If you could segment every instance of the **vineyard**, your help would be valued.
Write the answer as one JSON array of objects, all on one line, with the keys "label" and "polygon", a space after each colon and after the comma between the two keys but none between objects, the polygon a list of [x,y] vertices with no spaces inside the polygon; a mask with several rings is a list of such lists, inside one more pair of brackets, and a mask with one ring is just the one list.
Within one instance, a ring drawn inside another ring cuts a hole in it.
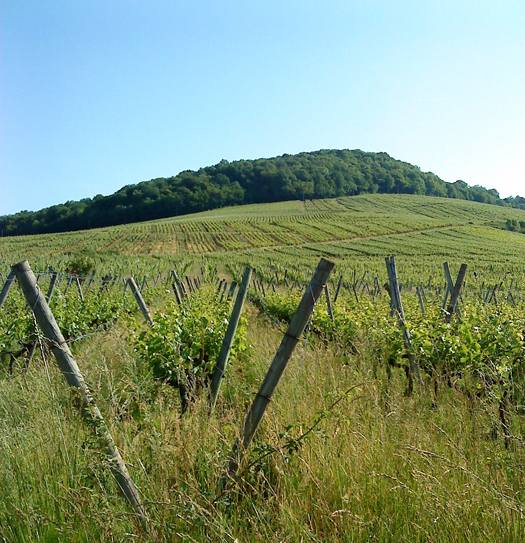
[{"label": "vineyard", "polygon": [[519,541],[525,539],[525,370],[525,235],[505,229],[508,220],[525,221],[524,211],[463,201],[404,195],[366,195],[339,199],[246,206],[151,222],[82,232],[0,239],[0,541],[8,541],[412,541]]}]

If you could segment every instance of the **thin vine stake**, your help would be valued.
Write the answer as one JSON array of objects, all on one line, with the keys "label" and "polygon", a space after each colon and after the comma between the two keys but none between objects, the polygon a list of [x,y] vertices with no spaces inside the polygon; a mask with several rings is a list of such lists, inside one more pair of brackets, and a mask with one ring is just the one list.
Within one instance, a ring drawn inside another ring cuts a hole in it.
[{"label": "thin vine stake", "polygon": [[144,530],[147,529],[148,519],[147,514],[143,506],[137,489],[120,454],[112,436],[78,367],[49,307],[36,282],[36,278],[26,260],[12,266],[14,272],[26,299],[36,318],[38,324],[49,342],[60,369],[69,385],[79,391],[82,401],[82,414],[87,423],[94,428],[96,435],[105,448],[110,460],[110,467],[122,493],[131,505],[138,516]]},{"label": "thin vine stake", "polygon": [[245,451],[251,442],[281,377],[300,338],[307,325],[314,308],[326,285],[335,264],[323,258],[318,265],[294,316],[287,330],[267,373],[265,378],[252,404],[244,423],[241,440],[237,439],[229,456],[228,469],[231,474],[235,474],[238,470],[239,465]]}]

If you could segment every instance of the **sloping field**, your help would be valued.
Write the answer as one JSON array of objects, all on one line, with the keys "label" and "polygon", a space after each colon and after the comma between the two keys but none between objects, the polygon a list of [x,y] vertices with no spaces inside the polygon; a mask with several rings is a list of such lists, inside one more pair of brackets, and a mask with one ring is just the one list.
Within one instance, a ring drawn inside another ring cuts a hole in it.
[{"label": "sloping field", "polygon": [[[383,254],[386,245],[388,253],[407,243],[417,252],[421,248],[426,255],[430,243],[439,245],[454,236],[461,238],[460,244],[473,242],[473,246],[487,247],[486,243],[520,244],[521,237],[500,232],[508,219],[525,220],[525,211],[459,200],[407,195],[382,195],[376,194],[337,199],[250,205],[216,210],[187,216],[115,227],[67,233],[6,238],[0,239],[0,256],[3,260],[86,252],[96,255],[191,255],[271,249],[298,245],[317,254],[324,251],[335,256]],[[390,235],[416,233],[430,233],[414,244],[413,238],[403,239],[399,242]],[[317,244],[338,241],[333,247],[317,247]]]}]

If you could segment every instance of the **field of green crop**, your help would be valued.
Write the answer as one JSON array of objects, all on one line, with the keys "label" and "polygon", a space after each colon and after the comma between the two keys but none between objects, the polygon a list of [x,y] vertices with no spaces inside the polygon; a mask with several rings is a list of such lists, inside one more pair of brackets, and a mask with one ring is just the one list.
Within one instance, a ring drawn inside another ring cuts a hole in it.
[{"label": "field of green crop", "polygon": [[492,228],[503,228],[507,219],[524,220],[525,212],[517,210],[458,200],[402,195],[365,195],[341,199],[254,205],[210,211],[188,216],[136,224],[77,232],[0,239],[0,255],[3,260],[8,255],[18,256],[61,255],[68,252],[83,251],[102,256],[112,255],[197,255],[221,252],[240,252],[256,249],[289,246],[309,246],[313,243],[323,243],[338,240],[350,243],[363,238],[372,238],[399,233],[437,231],[452,227],[485,226]]},{"label": "field of green crop", "polygon": [[[48,303],[137,486],[149,520],[146,532],[118,490],[99,428],[83,421],[77,395],[68,388],[47,341],[38,327],[18,285],[13,282],[0,311],[0,542],[160,541],[280,542],[421,541],[525,541],[525,234],[506,230],[507,219],[525,220],[525,212],[462,201],[402,195],[366,195],[340,199],[244,206],[169,219],[91,231],[0,239],[0,289],[14,263],[27,259],[37,275],[41,295],[48,298],[54,272],[59,281]],[[323,294],[292,356],[259,427],[235,474],[228,467],[229,454],[293,316],[321,257],[336,263],[327,287],[332,305]],[[247,266],[255,269],[215,411],[210,414],[207,391],[237,293],[228,294]],[[395,255],[405,317],[404,328],[391,310],[385,256]],[[463,262],[468,266],[456,313],[448,305],[443,263],[449,262],[453,283]],[[147,324],[125,279],[133,276],[149,309],[153,325]]]}]

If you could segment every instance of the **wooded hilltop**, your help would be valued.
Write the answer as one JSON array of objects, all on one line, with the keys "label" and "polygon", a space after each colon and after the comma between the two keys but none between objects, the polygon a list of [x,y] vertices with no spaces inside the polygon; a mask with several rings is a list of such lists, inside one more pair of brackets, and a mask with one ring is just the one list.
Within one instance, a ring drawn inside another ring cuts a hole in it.
[{"label": "wooded hilltop", "polygon": [[48,233],[88,229],[176,216],[228,206],[292,200],[330,198],[368,193],[401,193],[456,198],[525,209],[525,198],[519,196],[501,199],[497,190],[475,186],[471,187],[461,180],[449,184],[434,174],[422,172],[419,167],[394,159],[384,152],[376,153],[353,150],[320,150],[266,159],[226,161],[194,171],[188,169],[171,178],[159,178],[124,187],[110,196],[97,196],[53,206],[34,212],[25,211],[0,217],[0,228],[5,236]]}]

